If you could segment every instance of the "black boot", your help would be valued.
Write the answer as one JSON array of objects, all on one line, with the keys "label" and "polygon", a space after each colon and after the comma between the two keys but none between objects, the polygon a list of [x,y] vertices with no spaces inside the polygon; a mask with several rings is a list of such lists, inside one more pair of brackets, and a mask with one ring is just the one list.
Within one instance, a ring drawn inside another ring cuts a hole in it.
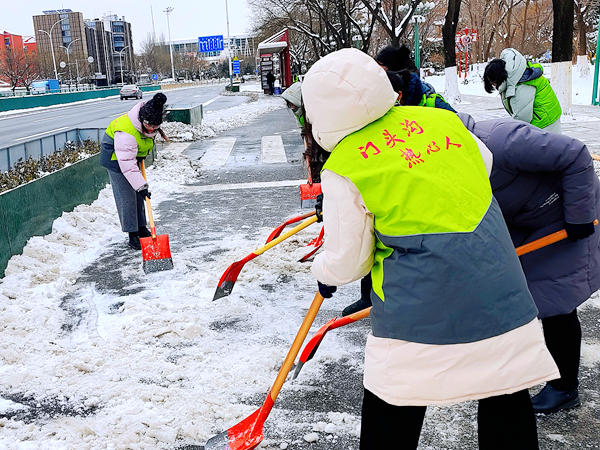
[{"label": "black boot", "polygon": [[139,227],[138,232],[138,234],[139,238],[150,237],[151,237],[151,233],[145,226],[143,227]]},{"label": "black boot", "polygon": [[562,410],[570,409],[579,406],[581,404],[577,388],[569,391],[560,391],[547,384],[538,394],[532,397],[531,401],[535,414],[552,414]]},{"label": "black boot", "polygon": [[129,247],[135,250],[141,250],[141,246],[139,237],[138,232],[129,232],[129,244],[128,242]]},{"label": "black boot", "polygon": [[342,312],[342,316],[347,316],[351,314],[355,313],[370,307],[372,306],[370,299],[366,299],[362,298],[357,301],[346,307]]}]

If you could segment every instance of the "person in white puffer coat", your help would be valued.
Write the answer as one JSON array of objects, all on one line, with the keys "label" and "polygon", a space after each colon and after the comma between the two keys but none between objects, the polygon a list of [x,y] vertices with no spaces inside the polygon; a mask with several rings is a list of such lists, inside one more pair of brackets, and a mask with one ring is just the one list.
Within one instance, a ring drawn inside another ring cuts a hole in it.
[{"label": "person in white puffer coat", "polygon": [[317,255],[311,268],[324,298],[330,298],[338,286],[357,280],[370,272],[373,280],[371,320],[373,330],[366,343],[364,374],[364,390],[360,450],[399,448],[416,450],[427,406],[479,400],[478,424],[479,449],[538,449],[535,418],[527,389],[560,375],[545,345],[534,304],[499,207],[490,188],[491,153],[462,124],[456,115],[448,111],[432,108],[394,106],[396,96],[383,69],[374,60],[356,49],[345,49],[325,56],[309,69],[302,86],[306,116],[315,144],[332,153],[321,171],[325,241],[322,254]]}]

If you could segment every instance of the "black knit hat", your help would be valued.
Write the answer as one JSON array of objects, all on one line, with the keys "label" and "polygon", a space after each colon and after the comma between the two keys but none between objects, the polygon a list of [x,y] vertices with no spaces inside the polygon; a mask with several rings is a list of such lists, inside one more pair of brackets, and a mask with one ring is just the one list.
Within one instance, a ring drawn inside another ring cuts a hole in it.
[{"label": "black knit hat", "polygon": [[163,121],[163,114],[164,106],[168,98],[162,93],[156,93],[154,97],[147,102],[140,108],[139,113],[139,118],[141,122],[146,122],[151,125],[160,125]]},{"label": "black knit hat", "polygon": [[388,70],[386,73],[395,92],[402,92],[403,104],[411,106],[418,106],[422,99],[424,92],[423,86],[420,79],[417,75],[406,70],[396,72]]},{"label": "black knit hat", "polygon": [[390,70],[395,71],[408,70],[417,73],[418,71],[411,57],[411,51],[404,43],[399,49],[392,46],[387,46],[381,50],[375,59],[379,64],[386,66]]}]

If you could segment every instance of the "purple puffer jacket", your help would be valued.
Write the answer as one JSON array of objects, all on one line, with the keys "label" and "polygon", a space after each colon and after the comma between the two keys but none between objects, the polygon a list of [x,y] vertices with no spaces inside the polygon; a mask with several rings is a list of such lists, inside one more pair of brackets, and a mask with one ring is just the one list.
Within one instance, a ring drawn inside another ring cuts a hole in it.
[{"label": "purple puffer jacket", "polygon": [[[564,135],[549,133],[527,123],[509,118],[480,121],[476,123],[468,114],[458,114],[465,126],[482,140],[493,154],[493,167],[490,179],[494,195],[499,203],[515,246],[519,246],[564,228],[564,222],[578,224],[589,223],[600,217],[600,183],[587,148],[582,142]],[[539,311],[539,318],[570,313],[600,288],[600,230],[587,238],[573,242],[567,239],[530,253],[521,257],[522,266],[531,292]]]},{"label": "purple puffer jacket", "polygon": [[[125,132],[117,131],[114,137],[114,149],[120,169],[123,174],[133,188],[137,191],[147,187],[146,181],[143,177],[137,163],[137,158],[138,147],[135,137]],[[148,133],[143,132],[141,123],[139,119],[139,110],[146,102],[144,101],[137,104],[129,111],[128,116],[135,128],[146,137],[154,138],[158,132]]]}]

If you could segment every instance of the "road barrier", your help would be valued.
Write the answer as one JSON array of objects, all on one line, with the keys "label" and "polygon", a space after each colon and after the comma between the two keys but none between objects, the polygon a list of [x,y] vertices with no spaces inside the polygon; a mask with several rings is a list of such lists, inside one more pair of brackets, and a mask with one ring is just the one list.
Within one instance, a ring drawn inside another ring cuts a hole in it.
[{"label": "road barrier", "polygon": [[[16,97],[0,98],[0,112],[38,107],[44,107],[75,102],[78,101],[103,98],[119,95],[120,88],[107,88],[88,91],[48,94],[24,96]],[[141,86],[142,92],[161,90],[161,85],[154,85],[150,86]]]},{"label": "road barrier", "polygon": [[[34,236],[43,236],[51,233],[53,221],[65,212],[70,212],[79,204],[90,204],[97,199],[99,193],[109,182],[107,170],[99,165],[99,154],[95,155],[28,183],[0,194],[0,277],[3,277],[9,260],[14,255],[20,254],[29,239]],[[65,136],[75,136],[81,142],[86,139],[101,141],[105,129],[79,129],[60,133],[60,137],[52,140],[54,142],[61,142]],[[151,165],[156,154],[155,148],[148,156],[146,164]],[[49,136],[38,141],[55,137]]]}]

